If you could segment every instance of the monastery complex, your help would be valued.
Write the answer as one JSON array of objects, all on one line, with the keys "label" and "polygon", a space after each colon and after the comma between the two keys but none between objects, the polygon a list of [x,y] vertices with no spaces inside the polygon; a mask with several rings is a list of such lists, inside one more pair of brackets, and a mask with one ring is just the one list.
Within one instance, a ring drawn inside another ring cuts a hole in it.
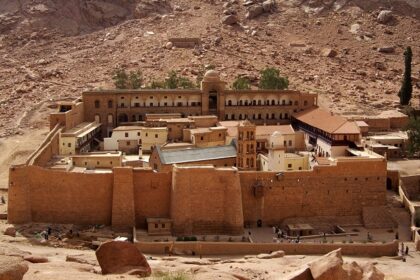
[{"label": "monastery complex", "polygon": [[[57,112],[50,115],[50,131],[41,146],[23,164],[10,167],[8,218],[10,223],[44,222],[51,223],[102,224],[120,228],[135,228],[145,230],[151,235],[171,235],[176,236],[201,234],[242,235],[246,227],[282,225],[290,219],[322,217],[333,217],[338,221],[352,220],[366,226],[376,222],[370,218],[386,205],[386,190],[398,185],[398,178],[387,173],[387,158],[402,156],[406,139],[399,137],[366,138],[369,132],[381,126],[381,120],[369,119],[347,119],[317,107],[317,95],[287,90],[228,90],[216,71],[207,71],[199,90],[98,90],[84,92],[81,98],[71,102],[61,102]],[[387,119],[387,127],[401,127],[406,121],[405,117]]]}]

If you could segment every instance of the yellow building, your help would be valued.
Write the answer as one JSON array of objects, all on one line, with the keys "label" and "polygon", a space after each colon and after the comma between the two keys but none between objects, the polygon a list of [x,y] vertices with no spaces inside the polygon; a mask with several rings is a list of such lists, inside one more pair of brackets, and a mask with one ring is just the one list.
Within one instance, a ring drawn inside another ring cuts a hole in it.
[{"label": "yellow building", "polygon": [[274,132],[271,136],[269,140],[268,155],[261,154],[259,155],[260,165],[260,169],[263,171],[282,171],[305,170],[310,170],[309,157],[309,153],[300,152],[300,153],[287,153],[288,146],[293,145],[290,139],[290,135],[286,134],[285,135],[279,132]]},{"label": "yellow building", "polygon": [[60,155],[73,155],[81,153],[90,151],[95,144],[95,138],[100,137],[101,129],[101,124],[94,122],[82,122],[76,126],[60,134],[59,139],[59,151]]},{"label": "yellow building", "polygon": [[208,128],[199,128],[187,130],[184,130],[185,134],[185,138],[189,137],[192,144],[197,147],[206,147],[221,146],[225,145],[227,130],[227,128],[223,127],[210,127]]}]

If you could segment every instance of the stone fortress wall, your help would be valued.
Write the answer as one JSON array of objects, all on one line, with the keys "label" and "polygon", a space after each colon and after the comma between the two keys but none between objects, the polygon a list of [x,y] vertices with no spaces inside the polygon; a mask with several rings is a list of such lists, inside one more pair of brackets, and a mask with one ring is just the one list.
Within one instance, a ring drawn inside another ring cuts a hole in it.
[{"label": "stone fortress wall", "polygon": [[[246,221],[254,225],[260,218],[264,225],[280,223],[286,218],[292,217],[337,216],[348,216],[361,215],[363,207],[386,205],[386,161],[382,159],[352,162],[338,161],[336,165],[315,167],[312,171],[285,172],[282,176],[272,172],[238,171],[234,168],[216,168],[209,166],[194,167],[182,166],[175,167],[173,172],[154,172],[150,169],[126,167],[114,168],[110,173],[83,173],[59,171],[35,165],[12,166],[10,170],[8,219],[10,223],[43,222],[53,223],[102,224],[118,227],[146,227],[146,217],[165,217],[173,219],[174,233],[179,234],[205,234],[214,233],[239,234]],[[47,151],[58,142],[56,139],[40,149]],[[260,185],[262,193],[256,196],[255,185]]]}]

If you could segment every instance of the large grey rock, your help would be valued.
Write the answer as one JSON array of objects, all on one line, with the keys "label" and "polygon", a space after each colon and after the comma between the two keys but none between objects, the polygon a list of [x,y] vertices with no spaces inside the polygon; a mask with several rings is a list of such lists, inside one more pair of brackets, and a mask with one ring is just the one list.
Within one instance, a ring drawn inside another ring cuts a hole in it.
[{"label": "large grey rock", "polygon": [[96,252],[96,256],[100,266],[103,274],[121,274],[125,273],[139,275],[142,277],[148,277],[151,273],[151,269],[145,257],[137,248],[134,244],[128,242],[118,241],[110,241],[104,243],[100,245]]},{"label": "large grey rock", "polygon": [[29,268],[27,264],[19,257],[12,257],[8,256],[0,255],[0,280],[22,280],[24,275],[28,270]]},{"label": "large grey rock", "polygon": [[392,11],[388,10],[383,10],[378,14],[377,21],[382,24],[386,24],[390,23],[393,19],[393,16]]},{"label": "large grey rock", "polygon": [[247,12],[246,14],[246,18],[248,19],[252,19],[257,17],[264,13],[264,9],[262,5],[255,5],[250,7],[249,7]]}]

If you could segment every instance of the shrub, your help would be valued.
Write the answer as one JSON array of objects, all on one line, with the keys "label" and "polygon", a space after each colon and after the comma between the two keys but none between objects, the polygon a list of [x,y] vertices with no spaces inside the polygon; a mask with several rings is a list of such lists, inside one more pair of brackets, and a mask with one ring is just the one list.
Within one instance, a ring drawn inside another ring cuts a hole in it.
[{"label": "shrub", "polygon": [[239,75],[233,83],[232,86],[233,89],[238,90],[246,90],[250,89],[250,82],[248,78],[244,77],[241,77]]},{"label": "shrub", "polygon": [[125,70],[126,69],[119,68],[121,69],[117,69],[114,71],[112,79],[114,80],[114,84],[117,89],[127,89],[128,87],[128,76]]},{"label": "shrub", "polygon": [[272,68],[266,68],[260,72],[261,74],[259,85],[260,90],[261,89],[284,89],[288,88],[289,82],[287,78],[288,77],[282,77],[279,75],[280,73],[278,69]]}]

